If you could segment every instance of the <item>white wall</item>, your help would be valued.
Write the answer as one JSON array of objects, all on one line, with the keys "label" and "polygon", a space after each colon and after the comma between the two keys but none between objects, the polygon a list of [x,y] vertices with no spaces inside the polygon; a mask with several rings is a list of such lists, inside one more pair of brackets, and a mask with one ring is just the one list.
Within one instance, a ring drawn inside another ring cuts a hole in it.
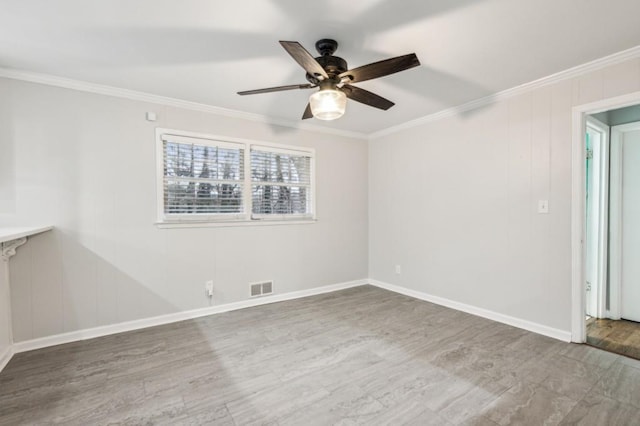
[{"label": "white wall", "polygon": [[[14,339],[19,341],[209,306],[203,287],[204,280],[215,279],[216,305],[247,299],[248,282],[274,278],[278,294],[369,277],[374,279],[566,331],[570,331],[571,263],[570,222],[571,106],[640,90],[640,60],[634,60],[545,87],[465,113],[371,140],[368,147],[364,141],[53,87],[0,78],[0,226],[53,224],[56,230],[32,238],[11,260]],[[310,147],[317,149],[318,181],[318,223],[310,225],[184,229],[157,229],[155,222],[155,163],[154,130],[156,126]],[[535,213],[538,199],[549,199],[550,215]],[[146,110],[159,113],[155,124],[144,120]],[[394,274],[395,264],[402,265],[402,275]]]},{"label": "white wall", "polygon": [[632,106],[611,110],[596,114],[593,114],[593,117],[610,126],[620,125],[635,122],[640,121],[640,105],[632,105]]},{"label": "white wall", "polygon": [[[293,129],[210,114],[0,78],[0,110],[4,113],[0,152],[13,154],[1,158],[15,173],[5,173],[0,208],[0,225],[52,224],[55,231],[34,237],[11,260],[11,274],[14,338],[16,342],[83,329],[209,306],[204,290],[204,281],[214,279],[215,305],[248,299],[248,282],[273,278],[277,294],[366,278],[368,237],[367,204],[367,141]],[[155,225],[156,202],[155,127],[169,128],[316,148],[317,158],[317,224],[187,229],[158,229]],[[145,120],[145,111],[156,111],[159,120],[154,123]]]},{"label": "white wall", "polygon": [[[623,63],[547,86],[464,113],[373,139],[369,148],[369,274],[370,278],[568,332],[571,326],[571,110],[575,106],[640,90],[640,60],[634,59]],[[537,214],[537,201],[549,199],[549,215]],[[402,275],[396,275],[393,268],[397,264],[402,265]]]}]

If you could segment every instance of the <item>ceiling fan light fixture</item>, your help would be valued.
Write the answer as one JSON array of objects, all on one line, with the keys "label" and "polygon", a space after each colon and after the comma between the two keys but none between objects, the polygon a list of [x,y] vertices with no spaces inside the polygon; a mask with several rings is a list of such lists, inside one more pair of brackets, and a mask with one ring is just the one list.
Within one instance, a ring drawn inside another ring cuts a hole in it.
[{"label": "ceiling fan light fixture", "polygon": [[319,91],[310,96],[309,101],[302,116],[303,120],[315,117],[321,120],[334,120],[341,117],[345,111],[347,98],[365,105],[383,110],[387,110],[395,104],[387,99],[351,84],[383,77],[421,65],[415,53],[395,57],[350,69],[344,59],[333,55],[338,46],[337,41],[330,39],[321,39],[316,44],[316,48],[321,56],[317,57],[312,56],[298,41],[280,41],[281,45],[290,55],[306,72],[305,76],[309,84],[296,84],[237,92],[240,96],[292,90],[297,89],[308,89],[319,88]]},{"label": "ceiling fan light fixture", "polygon": [[311,111],[314,117],[323,120],[334,120],[339,118],[345,113],[347,97],[345,93],[334,88],[322,89],[312,94],[309,99]]}]

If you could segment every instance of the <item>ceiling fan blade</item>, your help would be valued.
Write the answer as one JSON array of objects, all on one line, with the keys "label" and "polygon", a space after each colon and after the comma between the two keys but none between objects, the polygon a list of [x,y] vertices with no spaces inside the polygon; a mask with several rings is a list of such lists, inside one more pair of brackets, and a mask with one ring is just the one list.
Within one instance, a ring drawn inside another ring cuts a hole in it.
[{"label": "ceiling fan blade", "polygon": [[380,96],[361,88],[355,86],[345,85],[342,89],[348,98],[353,100],[364,104],[370,106],[384,110],[387,110],[396,104]]},{"label": "ceiling fan blade", "polygon": [[312,76],[321,76],[325,78],[329,77],[324,69],[315,59],[300,43],[293,41],[280,41],[280,43],[283,47],[296,61],[300,65]]},{"label": "ceiling fan blade", "polygon": [[346,71],[340,74],[339,78],[347,77],[351,80],[346,83],[352,83],[364,81],[381,77],[409,69],[421,65],[415,53],[407,55],[396,57],[362,66],[351,70]]},{"label": "ceiling fan blade", "polygon": [[310,104],[308,103],[302,117],[303,121],[305,119],[313,118],[313,114],[311,110]]},{"label": "ceiling fan blade", "polygon": [[249,95],[256,94],[273,92],[290,90],[299,89],[307,89],[312,88],[317,86],[310,84],[297,84],[295,85],[291,85],[274,87],[237,92],[240,95]]}]

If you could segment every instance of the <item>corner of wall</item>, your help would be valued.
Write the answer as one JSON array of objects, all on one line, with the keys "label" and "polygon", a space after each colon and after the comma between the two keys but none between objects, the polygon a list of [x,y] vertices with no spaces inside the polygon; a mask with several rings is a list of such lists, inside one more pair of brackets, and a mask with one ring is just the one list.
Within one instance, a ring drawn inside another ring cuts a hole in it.
[{"label": "corner of wall", "polygon": [[8,346],[4,349],[5,350],[0,351],[0,374],[3,370],[7,365],[11,359],[14,353],[13,349],[13,345],[12,344]]},{"label": "corner of wall", "polygon": [[571,332],[550,327],[537,323],[506,315],[494,311],[488,310],[458,302],[448,299],[413,290],[400,286],[375,280],[369,280],[371,285],[411,297],[463,312],[515,327],[566,342],[571,342]]}]

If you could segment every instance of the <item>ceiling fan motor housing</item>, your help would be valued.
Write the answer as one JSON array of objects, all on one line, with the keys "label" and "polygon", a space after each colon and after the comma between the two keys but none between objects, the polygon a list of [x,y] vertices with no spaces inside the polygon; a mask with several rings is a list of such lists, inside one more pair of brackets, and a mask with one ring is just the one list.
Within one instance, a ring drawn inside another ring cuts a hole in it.
[{"label": "ceiling fan motor housing", "polygon": [[[323,68],[329,76],[330,80],[336,77],[340,74],[348,70],[348,66],[346,61],[342,58],[336,56],[328,55],[326,56],[322,56],[315,58],[316,60]],[[306,73],[306,78],[310,83],[317,84],[320,80],[316,76]]]},{"label": "ceiling fan motor housing", "polygon": [[[314,58],[323,68],[331,80],[335,79],[336,76],[348,70],[347,62],[342,58],[333,55],[339,45],[334,39],[322,39],[317,41],[315,45],[316,49],[321,56]],[[313,84],[318,84],[320,81],[317,76],[306,73],[306,79]],[[338,81],[335,82],[337,85]]]}]

